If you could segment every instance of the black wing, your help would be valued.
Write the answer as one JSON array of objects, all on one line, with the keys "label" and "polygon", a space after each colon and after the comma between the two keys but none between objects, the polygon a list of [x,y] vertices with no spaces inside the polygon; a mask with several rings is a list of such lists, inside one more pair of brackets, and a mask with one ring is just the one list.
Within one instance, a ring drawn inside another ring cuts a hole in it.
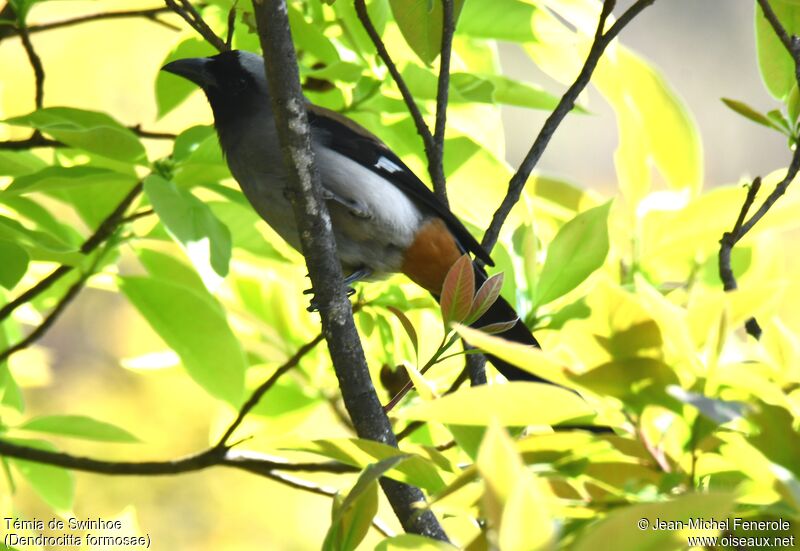
[{"label": "black wing", "polygon": [[436,196],[381,140],[353,121],[335,112],[309,104],[308,114],[310,123],[314,129],[322,132],[327,147],[355,161],[369,170],[394,183],[409,197],[428,208],[442,218],[461,246],[490,266],[494,266],[491,257],[458,219]]}]

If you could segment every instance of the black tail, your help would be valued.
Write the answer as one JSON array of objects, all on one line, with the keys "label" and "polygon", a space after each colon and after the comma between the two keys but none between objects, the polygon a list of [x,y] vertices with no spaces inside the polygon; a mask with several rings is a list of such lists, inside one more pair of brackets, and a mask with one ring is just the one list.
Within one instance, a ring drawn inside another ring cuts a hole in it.
[{"label": "black tail", "polygon": [[[534,346],[540,348],[539,344],[531,332],[525,325],[513,307],[500,296],[497,300],[481,318],[471,325],[477,329],[491,324],[508,322],[516,319],[516,325],[501,333],[494,335],[513,342]],[[518,381],[526,381],[552,383],[542,378],[532,374],[489,354],[485,354],[487,358],[497,370],[509,380]],[[487,279],[486,274],[481,268],[474,266],[476,289],[480,287]]]}]

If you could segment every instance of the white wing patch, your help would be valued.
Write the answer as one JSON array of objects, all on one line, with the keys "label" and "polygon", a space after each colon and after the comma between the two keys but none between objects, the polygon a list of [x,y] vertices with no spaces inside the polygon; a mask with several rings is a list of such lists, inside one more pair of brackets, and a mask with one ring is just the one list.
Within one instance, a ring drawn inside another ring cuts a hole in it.
[{"label": "white wing patch", "polygon": [[390,173],[401,172],[403,169],[395,163],[389,159],[383,156],[381,156],[375,165],[376,168],[385,170]]}]

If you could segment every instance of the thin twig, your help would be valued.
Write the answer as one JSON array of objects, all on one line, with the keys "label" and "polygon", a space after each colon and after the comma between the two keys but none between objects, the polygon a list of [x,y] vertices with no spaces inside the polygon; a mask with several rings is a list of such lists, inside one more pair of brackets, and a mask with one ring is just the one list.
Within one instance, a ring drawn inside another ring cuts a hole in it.
[{"label": "thin twig", "polygon": [[236,418],[222,435],[217,443],[217,447],[224,447],[237,428],[241,425],[247,415],[258,403],[263,396],[279,379],[284,374],[299,364],[300,360],[314,348],[323,340],[323,334],[320,333],[310,341],[298,349],[296,353],[273,373],[266,381],[256,388],[249,398],[240,409]]},{"label": "thin twig", "polygon": [[445,141],[446,119],[450,78],[450,66],[453,37],[455,30],[454,0],[442,0],[443,14],[442,39],[440,53],[440,63],[437,87],[436,112],[435,125],[433,137],[433,157],[429,159],[429,170],[431,177],[434,191],[444,205],[448,206],[446,183],[443,164]]},{"label": "thin twig", "polygon": [[23,22],[19,27],[19,33],[22,43],[30,64],[33,70],[35,78],[35,103],[37,111],[43,107],[44,92],[44,86],[45,72],[40,58],[33,47],[28,30]]},{"label": "thin twig", "polygon": [[[732,249],[763,217],[785,192],[800,170],[800,148],[796,145],[790,164],[784,177],[750,218],[746,218],[755,200],[761,185],[760,177],[755,179],[749,188],[741,209],[732,230],[724,233],[720,241],[720,250],[718,256],[719,273],[725,291],[731,291],[737,289],[737,284],[731,264]],[[796,36],[790,37],[772,9],[768,0],[757,0],[765,17],[772,27],[776,35],[790,54],[795,65],[795,75],[798,85],[800,85],[800,42]],[[758,340],[763,330],[754,316],[746,321],[745,326],[746,332]]]},{"label": "thin twig", "polygon": [[132,214],[125,217],[119,222],[122,224],[126,224],[145,217],[155,214],[154,209],[150,208]]},{"label": "thin twig", "polygon": [[522,191],[531,173],[536,166],[555,132],[568,113],[572,110],[579,95],[588,84],[597,65],[606,48],[625,26],[647,7],[653,4],[656,0],[637,0],[628,10],[623,13],[607,31],[603,33],[608,18],[615,4],[615,0],[604,0],[594,39],[585,62],[578,76],[561,98],[553,112],[549,115],[522,163],[509,182],[507,194],[493,216],[491,223],[482,240],[482,245],[487,252],[491,252],[498,239],[501,229],[512,209],[519,199]]},{"label": "thin twig", "polygon": [[[125,196],[117,206],[101,223],[96,230],[81,246],[79,250],[84,254],[89,254],[103,242],[108,239],[124,219],[124,213],[143,190],[141,181]],[[0,308],[0,324],[17,308],[32,300],[48,289],[55,283],[72,270],[73,266],[61,265],[43,279],[13,300]]]},{"label": "thin twig", "polygon": [[794,57],[793,51],[792,40],[773,10],[768,0],[757,0],[758,3],[765,17],[772,27],[777,37],[783,44],[787,51]]},{"label": "thin twig", "polygon": [[238,4],[238,0],[234,0],[234,2],[229,11],[227,19],[227,35],[225,43],[229,50],[232,48],[232,41],[234,36],[236,17],[236,9]]},{"label": "thin twig", "polygon": [[214,447],[179,459],[159,461],[118,461],[104,460],[30,447],[6,441],[0,439],[0,455],[79,471],[118,476],[150,476],[173,475],[192,472],[215,466],[228,466],[260,474],[276,470],[288,472],[320,472],[333,473],[358,472],[357,468],[337,462],[305,463],[292,463],[252,453],[242,454],[223,448]]},{"label": "thin twig", "polygon": [[166,5],[173,11],[179,15],[196,31],[208,42],[216,49],[220,52],[228,51],[230,49],[222,39],[212,30],[189,0],[180,0],[180,5],[174,0],[165,0]]},{"label": "thin twig", "polygon": [[414,98],[387,50],[379,34],[371,21],[366,7],[365,0],[355,0],[355,10],[363,26],[373,43],[379,56],[387,68],[399,90],[413,120],[418,133],[422,138],[427,157],[431,159],[434,146],[433,137]]},{"label": "thin twig", "polygon": [[0,150],[6,150],[17,151],[30,149],[38,147],[65,147],[64,143],[43,137],[37,130],[32,136],[26,139],[18,140],[12,140],[0,142]]},{"label": "thin twig", "polygon": [[27,32],[32,33],[52,30],[86,23],[104,20],[110,20],[122,18],[132,18],[141,17],[176,30],[178,28],[166,22],[160,20],[155,16],[173,11],[167,7],[154,8],[139,10],[132,10],[113,12],[97,13],[54,22],[30,26]]},{"label": "thin twig", "polygon": [[142,129],[140,125],[137,124],[128,128],[138,136],[145,138],[156,139],[173,140],[178,136],[175,133],[147,131]]}]

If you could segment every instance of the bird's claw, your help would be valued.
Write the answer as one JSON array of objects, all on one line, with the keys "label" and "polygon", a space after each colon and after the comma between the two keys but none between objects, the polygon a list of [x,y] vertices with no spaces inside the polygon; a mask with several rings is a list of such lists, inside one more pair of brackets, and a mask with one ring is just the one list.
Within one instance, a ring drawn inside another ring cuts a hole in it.
[{"label": "bird's claw", "polygon": [[[313,289],[307,289],[303,291],[303,294],[308,295],[313,295],[307,308],[308,312],[319,312],[319,305]],[[355,289],[351,287],[346,287],[346,293],[347,297],[351,297],[356,293]]]}]

